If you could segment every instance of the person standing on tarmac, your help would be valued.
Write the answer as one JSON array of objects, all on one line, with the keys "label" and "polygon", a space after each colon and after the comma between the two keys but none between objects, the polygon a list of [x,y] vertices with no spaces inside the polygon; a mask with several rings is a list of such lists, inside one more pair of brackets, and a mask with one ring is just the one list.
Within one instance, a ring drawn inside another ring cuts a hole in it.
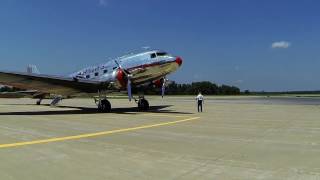
[{"label": "person standing on tarmac", "polygon": [[199,112],[201,111],[202,113],[204,99],[203,95],[201,93],[200,91],[196,98],[197,102],[198,113]]}]

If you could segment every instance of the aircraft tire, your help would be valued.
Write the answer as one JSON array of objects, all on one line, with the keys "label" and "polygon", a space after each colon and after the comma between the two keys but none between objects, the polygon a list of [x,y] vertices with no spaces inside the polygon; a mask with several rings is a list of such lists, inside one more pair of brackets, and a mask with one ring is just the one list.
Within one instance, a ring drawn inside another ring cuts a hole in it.
[{"label": "aircraft tire", "polygon": [[140,99],[138,102],[138,109],[142,111],[145,111],[149,110],[149,102],[145,99]]},{"label": "aircraft tire", "polygon": [[98,106],[98,110],[101,112],[107,113],[111,112],[111,104],[107,99],[103,99],[102,101],[101,99],[101,102]]}]

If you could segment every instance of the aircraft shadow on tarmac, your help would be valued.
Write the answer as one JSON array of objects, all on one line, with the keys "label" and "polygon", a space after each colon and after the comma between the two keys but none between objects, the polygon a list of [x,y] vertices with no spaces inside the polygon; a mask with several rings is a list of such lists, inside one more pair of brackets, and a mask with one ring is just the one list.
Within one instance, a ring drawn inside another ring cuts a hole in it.
[{"label": "aircraft shadow on tarmac", "polygon": [[[66,106],[58,106],[55,108],[61,109],[68,108],[72,108],[72,110],[68,109],[69,110],[63,110],[43,111],[30,111],[10,112],[0,112],[0,116],[9,115],[58,115],[79,114],[103,114],[99,112],[98,112],[97,108],[80,107]],[[180,112],[169,110],[164,109],[173,106],[171,105],[164,105],[162,106],[150,106],[150,109],[146,112],[156,113],[177,114],[192,114],[194,113],[184,112]],[[124,114],[137,115],[141,113],[143,111],[141,111],[136,107],[130,107],[128,108],[113,108],[110,113],[104,113],[107,114]],[[12,105],[22,105],[26,106],[27,105],[32,105],[30,104],[9,104]],[[48,105],[42,105],[45,106],[50,106]]]}]

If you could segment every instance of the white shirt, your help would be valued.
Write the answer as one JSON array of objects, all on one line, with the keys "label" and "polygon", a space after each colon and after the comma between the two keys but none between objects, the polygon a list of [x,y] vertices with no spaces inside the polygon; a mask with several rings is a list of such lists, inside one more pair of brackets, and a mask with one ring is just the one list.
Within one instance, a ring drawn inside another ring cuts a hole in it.
[{"label": "white shirt", "polygon": [[204,99],[204,98],[202,94],[199,94],[196,98],[197,101],[203,101]]}]

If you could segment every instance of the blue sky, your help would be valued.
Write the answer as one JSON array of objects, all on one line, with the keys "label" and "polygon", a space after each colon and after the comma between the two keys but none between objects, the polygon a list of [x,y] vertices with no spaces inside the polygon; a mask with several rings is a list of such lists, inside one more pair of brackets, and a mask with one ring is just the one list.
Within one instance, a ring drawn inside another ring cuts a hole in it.
[{"label": "blue sky", "polygon": [[296,90],[320,90],[320,43],[320,1],[314,0],[270,0],[266,1],[252,0],[201,0],[197,1],[175,0],[30,0],[0,0],[0,69],[24,71],[28,64],[36,64],[42,73],[64,75],[83,67],[107,61],[108,57],[115,57],[127,52],[144,46],[148,46],[165,50],[184,59],[184,63],[181,69],[170,78],[180,82],[208,80],[221,84],[235,85],[243,89],[273,91]]}]

